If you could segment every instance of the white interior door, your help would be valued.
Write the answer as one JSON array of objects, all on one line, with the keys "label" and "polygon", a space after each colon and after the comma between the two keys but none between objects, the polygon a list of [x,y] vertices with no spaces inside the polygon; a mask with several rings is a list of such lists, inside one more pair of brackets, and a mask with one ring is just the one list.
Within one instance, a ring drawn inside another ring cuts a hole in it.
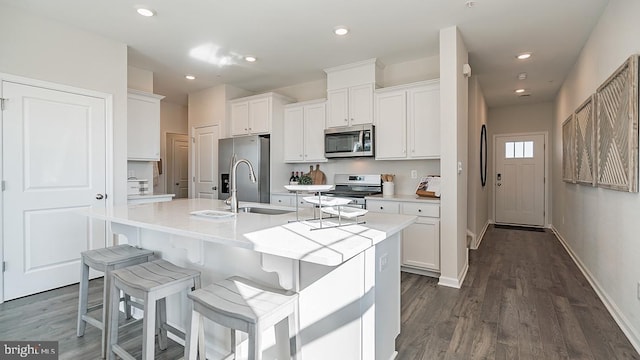
[{"label": "white interior door", "polygon": [[544,226],[545,188],[545,137],[541,134],[533,135],[496,136],[494,151],[496,168],[494,192],[495,196],[495,211],[496,223],[527,225],[532,226]]},{"label": "white interior door", "polygon": [[105,99],[39,87],[2,81],[2,96],[7,99],[2,122],[3,171],[6,188],[3,194],[3,239],[6,268],[4,275],[4,301],[66,285],[79,281],[80,266],[79,262],[80,252],[105,246],[105,226],[103,221],[92,221],[77,212],[93,207],[104,207],[106,203],[105,165],[106,127]]},{"label": "white interior door", "polygon": [[187,198],[189,194],[188,188],[189,184],[188,165],[188,136],[184,134],[171,134],[167,134],[167,162],[166,166],[167,170],[168,192],[175,194],[175,198]]},{"label": "white interior door", "polygon": [[219,127],[216,125],[196,128],[194,132],[194,176],[195,186],[194,197],[199,198],[217,199],[218,193],[217,189],[218,183],[217,179],[218,175],[218,149]]}]

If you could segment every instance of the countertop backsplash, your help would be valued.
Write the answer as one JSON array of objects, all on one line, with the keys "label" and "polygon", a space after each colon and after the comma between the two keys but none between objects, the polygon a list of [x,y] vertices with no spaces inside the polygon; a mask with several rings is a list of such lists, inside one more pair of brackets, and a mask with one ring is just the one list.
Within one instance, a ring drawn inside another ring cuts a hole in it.
[{"label": "countertop backsplash", "polygon": [[[334,174],[381,174],[386,173],[395,175],[395,194],[414,194],[421,177],[428,175],[440,175],[440,160],[381,160],[377,161],[371,158],[350,158],[333,160],[320,164],[320,168],[326,175],[328,184],[333,184]],[[308,172],[310,164],[303,163],[299,164],[286,164],[290,167],[289,175],[291,171],[301,171]],[[285,190],[279,186],[285,184],[271,184],[272,192],[281,192]],[[417,178],[411,179],[411,170],[416,170],[417,174]]]}]

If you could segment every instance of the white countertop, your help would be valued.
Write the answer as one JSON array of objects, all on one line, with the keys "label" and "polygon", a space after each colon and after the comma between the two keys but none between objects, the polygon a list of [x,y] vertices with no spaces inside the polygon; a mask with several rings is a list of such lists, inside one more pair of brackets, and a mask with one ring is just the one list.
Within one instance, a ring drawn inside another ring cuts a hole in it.
[{"label": "white countertop", "polygon": [[[368,213],[360,218],[367,224],[311,231],[312,226],[306,223],[296,222],[288,223],[296,218],[295,212],[281,215],[268,215],[249,213],[239,213],[231,217],[218,219],[211,219],[190,215],[190,212],[201,210],[225,210],[229,208],[220,200],[199,199],[180,199],[169,202],[165,202],[113,207],[104,209],[91,209],[87,214],[91,217],[131,226],[237,247],[251,249],[258,252],[331,266],[336,266],[401,230],[416,221],[416,216],[390,214]],[[313,216],[313,208],[300,209],[300,219],[307,219]],[[275,205],[247,203],[240,202],[240,206],[282,208]]]},{"label": "white countertop", "polygon": [[440,199],[438,198],[425,197],[421,197],[415,194],[403,195],[405,194],[396,194],[391,196],[375,195],[365,197],[366,200],[380,200],[384,201],[417,202],[423,202],[440,204]]}]

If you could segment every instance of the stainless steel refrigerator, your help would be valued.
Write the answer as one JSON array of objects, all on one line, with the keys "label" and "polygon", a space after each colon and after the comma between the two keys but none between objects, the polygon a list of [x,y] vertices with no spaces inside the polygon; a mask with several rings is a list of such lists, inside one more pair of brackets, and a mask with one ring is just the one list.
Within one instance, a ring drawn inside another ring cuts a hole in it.
[{"label": "stainless steel refrigerator", "polygon": [[235,154],[236,159],[247,159],[253,166],[256,178],[256,183],[251,182],[249,176],[249,168],[244,164],[239,164],[237,171],[237,196],[240,201],[244,201],[266,203],[270,203],[270,186],[269,182],[270,174],[270,139],[267,137],[254,135],[256,136],[248,136],[220,139],[218,146],[218,163],[220,186],[218,192],[218,198],[222,200],[227,199],[230,195],[230,171],[232,158]]}]

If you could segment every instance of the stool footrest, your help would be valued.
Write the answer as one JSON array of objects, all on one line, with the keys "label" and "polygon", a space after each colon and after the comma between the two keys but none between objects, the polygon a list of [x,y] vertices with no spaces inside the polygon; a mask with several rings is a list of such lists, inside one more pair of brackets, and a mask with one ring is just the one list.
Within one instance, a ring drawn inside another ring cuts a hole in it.
[{"label": "stool footrest", "polygon": [[183,340],[185,340],[185,333],[174,327],[166,323],[162,324],[162,327],[169,332],[177,336]]},{"label": "stool footrest", "polygon": [[119,326],[119,329],[125,329],[129,327],[133,326],[142,322],[143,320],[143,318],[139,318],[141,319],[136,319],[132,321],[130,321]]},{"label": "stool footrest", "polygon": [[120,346],[118,345],[113,345],[111,350],[121,358],[125,360],[138,360],[130,354]]},{"label": "stool footrest", "polygon": [[103,305],[102,303],[97,303],[99,304],[92,305],[88,307],[87,308],[87,312],[90,312],[95,310],[100,309],[104,306]]},{"label": "stool footrest", "polygon": [[85,314],[86,315],[82,315],[82,320],[91,325],[97,328],[102,330],[104,327],[103,322],[94,318],[90,316]]}]

